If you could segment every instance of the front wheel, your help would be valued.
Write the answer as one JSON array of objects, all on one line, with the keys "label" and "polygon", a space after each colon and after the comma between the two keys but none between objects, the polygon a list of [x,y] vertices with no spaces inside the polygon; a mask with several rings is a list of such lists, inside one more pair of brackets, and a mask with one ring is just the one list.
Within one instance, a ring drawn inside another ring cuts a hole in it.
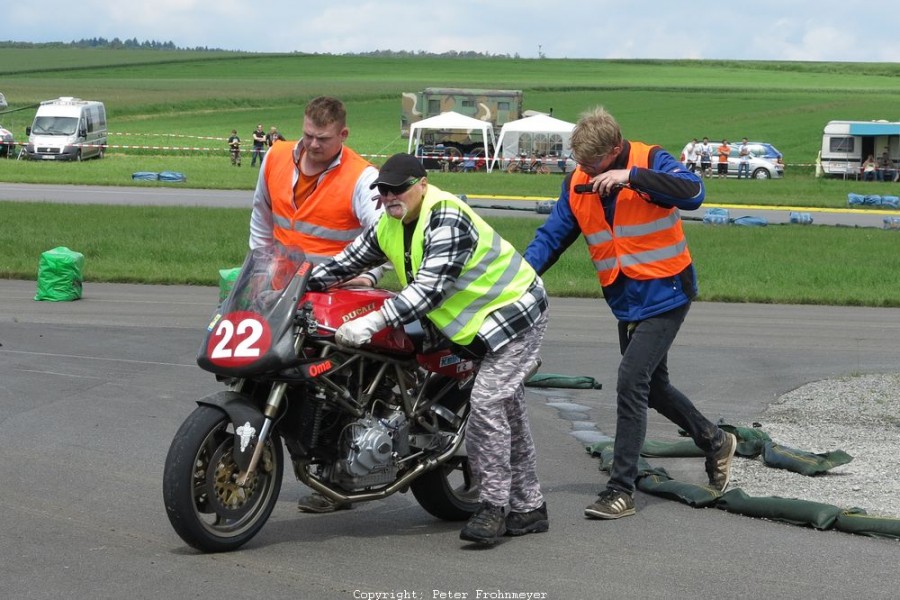
[{"label": "front wheel", "polygon": [[279,437],[273,433],[267,441],[255,473],[243,487],[235,483],[240,471],[233,458],[234,436],[233,426],[224,412],[211,406],[199,406],[185,421],[175,436],[168,453],[164,467],[163,496],[168,517],[177,534],[190,546],[205,552],[219,552],[235,550],[251,539],[263,526],[273,510],[280,490],[283,470],[283,452]]},{"label": "front wheel", "polygon": [[753,179],[771,179],[771,174],[767,169],[763,168],[757,168],[753,173]]}]

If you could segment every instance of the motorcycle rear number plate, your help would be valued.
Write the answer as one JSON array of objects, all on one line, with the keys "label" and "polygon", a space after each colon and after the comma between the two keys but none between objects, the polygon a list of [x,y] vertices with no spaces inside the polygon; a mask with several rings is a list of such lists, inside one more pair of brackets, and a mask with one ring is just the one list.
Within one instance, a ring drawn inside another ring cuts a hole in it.
[{"label": "motorcycle rear number plate", "polygon": [[252,364],[269,351],[272,342],[270,328],[267,322],[255,313],[244,311],[238,311],[224,315],[215,326],[208,339],[206,351],[210,361],[214,364],[226,367],[237,367]]}]

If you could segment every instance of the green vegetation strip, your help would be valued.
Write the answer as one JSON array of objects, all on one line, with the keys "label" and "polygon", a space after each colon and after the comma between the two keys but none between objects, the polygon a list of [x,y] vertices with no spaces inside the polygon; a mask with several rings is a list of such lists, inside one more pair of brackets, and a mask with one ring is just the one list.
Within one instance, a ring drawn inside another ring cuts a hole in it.
[{"label": "green vegetation strip", "polygon": [[[62,245],[85,255],[85,285],[92,281],[212,285],[218,284],[218,269],[240,266],[247,249],[249,210],[216,208],[136,207],[0,202],[0,278],[36,279],[40,253]],[[788,225],[772,225],[763,228],[712,226],[689,222],[685,227],[700,277],[700,300],[713,301],[820,304],[900,307],[900,231],[873,229]],[[578,240],[544,278],[551,295],[599,297],[599,289],[583,242]],[[540,220],[505,217],[489,219],[495,227],[521,251],[526,247]],[[386,286],[396,285],[388,278]]]}]

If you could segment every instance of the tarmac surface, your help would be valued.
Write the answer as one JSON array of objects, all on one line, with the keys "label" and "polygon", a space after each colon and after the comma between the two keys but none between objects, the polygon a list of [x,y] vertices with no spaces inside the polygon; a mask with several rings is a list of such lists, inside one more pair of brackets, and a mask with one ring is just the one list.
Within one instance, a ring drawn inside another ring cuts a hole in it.
[{"label": "tarmac surface", "polygon": [[[276,509],[263,531],[239,551],[225,555],[202,555],[185,546],[168,524],[161,498],[162,467],[172,436],[199,398],[221,387],[195,364],[195,354],[218,296],[216,287],[116,285],[85,282],[82,300],[58,303],[34,301],[35,281],[0,281],[0,473],[2,589],[8,598],[208,598],[287,597],[316,599],[391,598],[478,598],[514,598],[532,592],[554,599],[731,597],[808,598],[895,598],[898,543],[831,531],[824,532],[729,514],[718,509],[699,509],[637,493],[637,515],[613,522],[586,520],[583,513],[607,477],[585,450],[584,437],[614,433],[614,377],[618,360],[615,324],[602,300],[551,299],[551,323],[542,350],[543,372],[594,376],[605,386],[603,390],[530,389],[527,395],[539,460],[539,472],[550,510],[551,532],[509,539],[491,550],[474,549],[457,539],[461,524],[436,521],[406,493],[330,515],[306,515],[296,512],[295,500],[307,490],[287,472]],[[897,371],[900,309],[880,309],[699,303],[694,306],[669,357],[673,380],[709,418],[749,425],[780,394],[811,381],[855,373]],[[704,484],[703,459],[655,459],[677,479]],[[677,439],[675,428],[652,412],[648,438]]]},{"label": "tarmac surface", "polygon": [[[332,600],[364,598],[527,598],[582,600],[597,598],[895,598],[898,542],[829,531],[820,531],[687,506],[638,492],[636,516],[610,522],[584,519],[583,512],[607,479],[585,450],[586,439],[614,433],[616,367],[619,359],[614,320],[602,300],[552,298],[550,326],[542,348],[543,372],[595,376],[603,390],[529,389],[527,398],[551,525],[549,533],[510,538],[491,550],[474,549],[457,539],[461,524],[435,521],[406,493],[329,515],[298,514],[295,500],[307,491],[287,470],[277,507],[259,535],[236,553],[203,556],[184,545],[167,522],[161,496],[162,465],[173,435],[198,398],[222,388],[195,364],[195,355],[218,297],[216,287],[119,285],[85,282],[83,299],[73,302],[34,302],[35,281],[0,281],[0,475],[0,524],[5,542],[0,548],[0,588],[8,598],[210,598],[284,597]],[[750,424],[781,394],[812,381],[861,373],[899,371],[900,309],[698,303],[691,310],[668,360],[673,381],[712,421],[722,417],[735,424]],[[193,190],[83,188],[28,186],[35,199],[64,196],[63,201],[119,201],[227,203],[249,208],[249,195]],[[680,480],[704,484],[703,459],[654,459]],[[652,412],[647,438],[676,439],[675,427]],[[25,194],[4,184],[0,196]]]},{"label": "tarmac surface", "polygon": [[[253,193],[245,190],[209,190],[173,187],[147,186],[91,186],[32,184],[5,184],[0,184],[0,201],[57,202],[61,203],[178,206],[212,206],[250,209]],[[778,207],[717,204],[713,198],[708,198],[701,209],[681,213],[686,220],[701,220],[706,210],[712,207],[728,208],[731,218],[747,216],[761,217],[771,224],[790,223],[790,212],[810,213],[814,224],[853,227],[871,227],[882,228],[884,218],[889,216],[900,217],[900,210],[872,208],[823,209],[782,206]],[[537,203],[548,199],[467,195],[468,204],[481,208],[478,212],[503,216],[528,216],[544,219],[545,215],[536,213]]]}]

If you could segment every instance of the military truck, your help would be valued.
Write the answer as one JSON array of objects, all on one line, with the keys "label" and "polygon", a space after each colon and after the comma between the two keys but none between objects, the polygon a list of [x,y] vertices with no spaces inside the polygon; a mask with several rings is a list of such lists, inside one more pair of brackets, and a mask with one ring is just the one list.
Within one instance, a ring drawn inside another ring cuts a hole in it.
[{"label": "military truck", "polygon": [[[506,122],[522,118],[523,108],[523,94],[521,90],[510,90],[447,88],[429,87],[420,92],[402,92],[401,136],[408,136],[411,124],[424,119],[436,116],[444,112],[452,111],[490,123],[494,129],[495,137]],[[425,146],[420,149],[424,156],[441,155],[448,157],[451,165],[458,164],[461,157],[483,153],[481,140],[472,140],[465,132],[455,131],[439,131],[429,130],[424,137]],[[438,163],[431,165],[426,158],[426,168],[438,168]],[[477,164],[483,167],[485,156]]]}]

